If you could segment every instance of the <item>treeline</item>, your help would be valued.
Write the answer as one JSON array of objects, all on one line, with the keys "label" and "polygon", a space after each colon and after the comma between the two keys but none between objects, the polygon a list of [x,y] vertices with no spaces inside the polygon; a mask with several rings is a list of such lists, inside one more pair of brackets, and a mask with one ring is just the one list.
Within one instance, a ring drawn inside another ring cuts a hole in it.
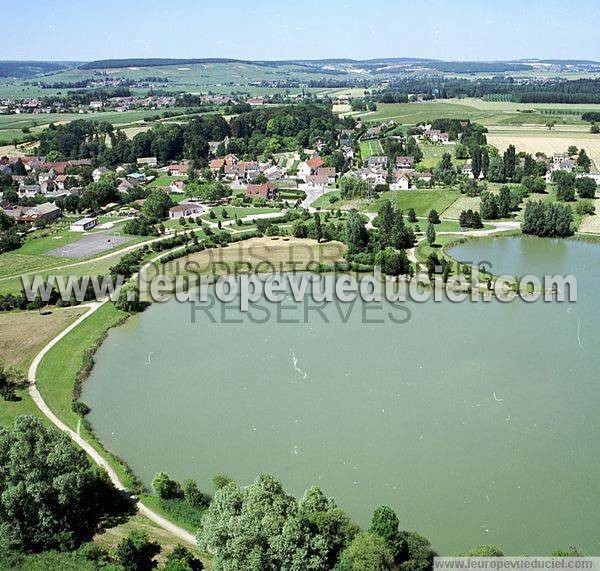
[{"label": "treeline", "polygon": [[425,99],[439,99],[468,97],[494,99],[525,103],[544,103],[591,104],[600,102],[600,80],[596,79],[563,80],[557,79],[544,82],[517,83],[514,78],[499,76],[474,80],[460,79],[428,78],[401,78],[391,81],[389,86],[384,93],[387,99],[402,98],[407,95],[417,93],[423,95]]},{"label": "treeline", "polygon": [[46,155],[54,150],[63,159],[91,158],[94,164],[111,165],[135,162],[139,157],[156,156],[159,162],[164,163],[176,160],[189,159],[206,165],[209,151],[209,141],[221,141],[228,136],[233,136],[228,151],[242,156],[255,157],[264,153],[268,154],[282,150],[304,148],[319,138],[331,146],[335,144],[337,117],[330,110],[318,105],[301,104],[293,107],[259,109],[243,113],[232,119],[230,124],[220,115],[205,115],[192,118],[187,124],[157,124],[150,130],[136,134],[131,140],[124,133],[105,121],[76,120],[63,125],[50,124],[40,135],[39,154]]},{"label": "treeline", "polygon": [[122,130],[117,130],[108,122],[78,120],[62,125],[51,125],[40,134],[39,153],[45,155],[53,151],[57,152],[62,159],[72,159],[91,158],[95,164],[112,165],[135,162],[138,157],[156,156],[161,163],[186,158],[206,161],[209,149],[208,141],[223,140],[230,132],[229,125],[221,115],[208,115],[194,118],[184,125],[174,124],[158,124],[148,131],[139,133],[129,140]]}]

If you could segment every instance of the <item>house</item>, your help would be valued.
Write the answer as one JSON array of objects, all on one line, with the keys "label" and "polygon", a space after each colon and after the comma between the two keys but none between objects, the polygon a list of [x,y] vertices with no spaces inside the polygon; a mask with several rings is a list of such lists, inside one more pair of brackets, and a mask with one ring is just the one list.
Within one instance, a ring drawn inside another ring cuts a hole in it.
[{"label": "house", "polygon": [[169,192],[179,194],[184,193],[185,188],[185,184],[184,181],[178,180],[174,181],[172,181],[169,187]]},{"label": "house", "polygon": [[92,178],[94,182],[98,182],[103,175],[109,173],[110,171],[109,169],[103,166],[97,168],[92,171]]},{"label": "house", "polygon": [[318,169],[324,166],[324,161],[320,157],[316,156],[300,163],[298,166],[298,177],[305,181],[307,176],[316,174]]},{"label": "house", "polygon": [[396,159],[396,167],[399,169],[412,169],[414,164],[414,158],[411,156],[398,156]]},{"label": "house", "polygon": [[410,175],[405,171],[394,171],[392,178],[392,182],[389,187],[393,190],[408,190],[410,187]]},{"label": "house", "polygon": [[334,167],[319,167],[316,172],[316,176],[326,176],[328,184],[334,184],[336,179],[336,171]]},{"label": "house", "polygon": [[15,219],[16,221],[26,223],[32,223],[41,220],[45,222],[51,222],[62,216],[62,211],[53,203],[48,202],[32,207],[18,207],[4,211],[7,215]]},{"label": "house", "polygon": [[578,173],[575,178],[582,178],[587,177],[592,179],[597,183],[595,184],[600,184],[600,172],[595,171],[591,171],[588,173]]},{"label": "house", "polygon": [[329,181],[329,177],[326,175],[320,175],[316,174],[314,175],[310,175],[306,177],[306,184],[304,185],[306,189],[319,190],[324,190],[327,185],[328,185]]},{"label": "house", "polygon": [[126,179],[121,179],[117,187],[118,192],[125,194],[129,192],[134,186],[131,182]]},{"label": "house", "polygon": [[167,172],[172,176],[183,176],[187,175],[190,165],[184,164],[174,164],[167,167]]},{"label": "house", "polygon": [[411,177],[412,181],[421,180],[425,182],[430,182],[432,179],[432,173],[428,172],[412,172]]},{"label": "house", "polygon": [[381,133],[381,127],[373,127],[366,130],[366,136],[371,138],[378,137]]},{"label": "house", "polygon": [[137,164],[140,166],[147,166],[151,168],[153,168],[157,167],[158,163],[157,158],[155,157],[143,157],[137,159]]},{"label": "house", "polygon": [[135,173],[131,173],[126,176],[127,180],[131,183],[135,185],[135,184],[139,184],[145,181],[146,180],[146,176],[142,173],[137,172]]},{"label": "house", "polygon": [[474,178],[473,173],[472,165],[472,161],[470,159],[465,162],[465,164],[462,169],[462,173],[470,178]]},{"label": "house", "polygon": [[273,184],[269,183],[265,183],[263,184],[249,184],[246,189],[245,196],[247,198],[261,198],[270,200],[275,198],[277,189]]},{"label": "house", "polygon": [[274,165],[264,169],[263,173],[266,177],[268,181],[280,180],[285,176],[285,172],[280,166]]},{"label": "house", "polygon": [[82,232],[87,231],[93,228],[97,225],[98,221],[96,217],[86,217],[75,222],[70,225],[70,231],[75,232]]},{"label": "house", "polygon": [[38,194],[41,194],[42,192],[41,186],[38,184],[21,184],[18,189],[18,193],[26,197],[34,197]]},{"label": "house", "polygon": [[429,130],[424,130],[423,136],[428,139],[432,142],[437,143],[435,142],[449,143],[449,137],[448,133],[437,130]]},{"label": "house", "polygon": [[175,206],[169,209],[169,218],[174,219],[178,219],[184,217],[194,217],[199,216],[202,212],[202,207],[196,204],[183,203]]},{"label": "house", "polygon": [[388,156],[381,156],[373,155],[367,159],[367,166],[370,168],[386,168],[388,163]]}]

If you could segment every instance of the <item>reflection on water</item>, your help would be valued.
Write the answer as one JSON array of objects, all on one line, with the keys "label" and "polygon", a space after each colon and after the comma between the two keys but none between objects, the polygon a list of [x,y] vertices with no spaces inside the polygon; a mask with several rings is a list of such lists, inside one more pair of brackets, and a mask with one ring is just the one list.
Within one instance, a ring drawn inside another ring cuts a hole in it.
[{"label": "reflection on water", "polygon": [[483,543],[497,544],[513,554],[539,554],[576,544],[591,554],[600,554],[597,524],[600,456],[599,309],[593,292],[598,281],[600,249],[584,243],[506,238],[467,243],[452,250],[458,259],[490,259],[498,273],[577,273],[581,293],[576,304],[513,303],[411,304],[412,318],[405,324],[378,318],[378,309],[361,307],[343,320],[333,305],[323,310],[329,324],[315,315],[305,323],[251,322],[232,306],[222,309],[232,323],[213,323],[199,316],[192,324],[189,305],[173,303],[155,306],[112,332],[98,353],[94,371],[84,387],[83,399],[92,406],[91,420],[102,442],[127,461],[147,483],[161,469],[180,479],[194,477],[208,491],[213,473],[225,472],[244,484],[263,472],[275,473],[297,495],[314,483],[336,499],[360,523],[366,526],[376,506],[387,503],[397,511],[404,528],[421,530],[442,553],[458,552]]}]

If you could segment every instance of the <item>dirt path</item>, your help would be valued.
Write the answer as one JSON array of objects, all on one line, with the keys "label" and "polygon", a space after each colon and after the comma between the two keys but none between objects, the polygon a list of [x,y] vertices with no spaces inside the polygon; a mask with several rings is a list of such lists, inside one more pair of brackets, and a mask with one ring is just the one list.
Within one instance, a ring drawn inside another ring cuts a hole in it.
[{"label": "dirt path", "polygon": [[[196,540],[193,534],[171,522],[147,506],[129,493],[108,461],[87,442],[57,417],[46,404],[36,386],[36,378],[38,366],[49,351],[67,335],[109,301],[109,298],[84,305],[90,308],[87,312],[51,340],[35,357],[29,369],[28,375],[29,387],[29,394],[38,408],[55,426],[65,433],[89,455],[92,460],[106,471],[114,486],[124,494],[136,507],[140,513],[179,539],[191,545],[196,546]],[[139,271],[144,272],[152,263],[175,250],[170,250],[154,258]]]}]

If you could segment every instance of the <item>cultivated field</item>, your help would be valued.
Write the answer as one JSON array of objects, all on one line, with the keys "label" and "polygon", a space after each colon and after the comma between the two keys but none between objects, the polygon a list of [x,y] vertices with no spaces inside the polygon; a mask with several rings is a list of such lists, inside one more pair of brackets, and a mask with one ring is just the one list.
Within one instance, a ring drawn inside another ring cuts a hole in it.
[{"label": "cultivated field", "polygon": [[579,230],[581,232],[597,234],[600,234],[600,199],[596,199],[593,201],[596,209],[596,214],[592,215],[588,215],[584,216],[580,225]]},{"label": "cultivated field", "polygon": [[24,371],[29,365],[34,356],[55,336],[79,317],[84,314],[88,308],[74,307],[72,308],[57,308],[44,315],[37,311],[15,312],[8,312],[0,313],[0,363],[7,365],[13,365]]},{"label": "cultivated field", "polygon": [[529,127],[525,129],[491,129],[487,136],[488,142],[496,147],[502,152],[512,143],[518,151],[534,154],[539,151],[549,156],[555,153],[564,153],[570,145],[575,145],[578,149],[584,148],[596,167],[600,168],[600,135],[591,134],[588,130],[564,129],[550,131],[546,129],[533,129]]},{"label": "cultivated field", "polygon": [[251,269],[265,272],[309,269],[317,264],[332,264],[343,259],[344,246],[340,243],[336,242],[317,244],[314,240],[293,238],[275,239],[263,237],[243,241],[232,244],[224,248],[211,249],[189,255],[173,263],[166,265],[163,269],[166,274],[184,273],[205,274],[212,273],[223,274],[234,271],[245,272]]}]

